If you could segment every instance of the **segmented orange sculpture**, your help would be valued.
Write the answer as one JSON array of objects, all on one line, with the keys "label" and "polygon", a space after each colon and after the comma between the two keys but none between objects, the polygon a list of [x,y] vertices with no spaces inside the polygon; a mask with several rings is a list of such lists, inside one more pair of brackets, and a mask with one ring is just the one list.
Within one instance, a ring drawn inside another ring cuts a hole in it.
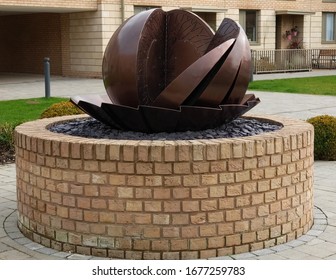
[{"label": "segmented orange sculpture", "polygon": [[101,96],[80,96],[72,98],[72,102],[96,119],[110,126],[124,130],[140,131],[149,133],[164,131],[168,132],[192,130],[200,130],[217,127],[242,115],[261,101],[252,94],[246,94],[251,72],[251,57],[248,39],[240,26],[232,20],[224,19],[216,33],[198,16],[185,10],[174,10],[166,12],[160,9],[152,9],[133,16],[123,23],[113,35],[106,48],[103,60],[102,73],[107,95]]}]

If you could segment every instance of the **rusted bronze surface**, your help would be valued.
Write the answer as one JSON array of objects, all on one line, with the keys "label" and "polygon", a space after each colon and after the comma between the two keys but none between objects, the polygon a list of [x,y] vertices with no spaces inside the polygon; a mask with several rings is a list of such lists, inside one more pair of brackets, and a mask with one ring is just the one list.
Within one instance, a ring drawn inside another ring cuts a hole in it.
[{"label": "rusted bronze surface", "polygon": [[182,10],[173,10],[166,13],[160,9],[153,9],[138,14],[125,21],[113,35],[105,51],[102,70],[104,83],[108,96],[88,96],[72,98],[72,102],[96,119],[116,128],[121,129],[147,132],[197,130],[215,127],[241,116],[261,101],[253,95],[245,95],[249,82],[251,67],[251,60],[249,44],[243,29],[236,22],[225,18],[215,34],[203,20],[193,13]]}]

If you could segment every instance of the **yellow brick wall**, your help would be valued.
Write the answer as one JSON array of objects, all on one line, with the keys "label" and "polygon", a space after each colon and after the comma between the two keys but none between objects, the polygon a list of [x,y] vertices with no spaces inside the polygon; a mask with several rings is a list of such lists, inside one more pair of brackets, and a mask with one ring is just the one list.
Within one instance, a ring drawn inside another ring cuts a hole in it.
[{"label": "yellow brick wall", "polygon": [[70,70],[73,75],[82,73],[88,76],[100,76],[101,74],[102,53],[104,48],[102,44],[102,24],[101,11],[96,11],[94,12],[72,13],[69,17],[69,28]]},{"label": "yellow brick wall", "polygon": [[16,128],[16,150],[19,226],[25,235],[37,242],[54,249],[113,258],[144,259],[184,259],[207,258],[258,250],[287,242],[297,238],[309,230],[313,222],[313,127],[305,122],[270,116],[273,121],[283,123],[284,127],[278,131],[244,138],[178,141],[136,141],[81,138],[52,133],[45,128],[55,122],[61,122],[74,118],[68,116],[55,119],[46,119],[23,124]]}]

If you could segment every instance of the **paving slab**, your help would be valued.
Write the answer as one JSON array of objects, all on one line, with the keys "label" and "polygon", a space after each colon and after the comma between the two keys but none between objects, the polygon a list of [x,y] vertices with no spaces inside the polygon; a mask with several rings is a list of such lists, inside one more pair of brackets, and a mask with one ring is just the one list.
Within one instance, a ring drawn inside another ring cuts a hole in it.
[{"label": "paving slab", "polygon": [[31,259],[33,258],[29,255],[13,249],[9,249],[11,250],[5,250],[7,251],[0,252],[0,260],[18,260]]}]

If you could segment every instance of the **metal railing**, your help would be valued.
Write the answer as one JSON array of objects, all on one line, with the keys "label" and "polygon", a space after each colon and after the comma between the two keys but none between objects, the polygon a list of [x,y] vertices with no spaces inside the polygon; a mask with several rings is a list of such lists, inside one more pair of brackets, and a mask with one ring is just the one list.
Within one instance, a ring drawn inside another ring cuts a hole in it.
[{"label": "metal railing", "polygon": [[336,49],[280,49],[278,50],[252,50],[253,72],[256,74],[261,73],[284,72],[297,71],[310,71],[315,68],[328,68],[328,69],[336,67]]},{"label": "metal railing", "polygon": [[312,50],[308,49],[280,49],[278,50],[252,50],[252,58],[254,69],[254,74],[261,73],[279,72],[302,71],[312,71]]}]

